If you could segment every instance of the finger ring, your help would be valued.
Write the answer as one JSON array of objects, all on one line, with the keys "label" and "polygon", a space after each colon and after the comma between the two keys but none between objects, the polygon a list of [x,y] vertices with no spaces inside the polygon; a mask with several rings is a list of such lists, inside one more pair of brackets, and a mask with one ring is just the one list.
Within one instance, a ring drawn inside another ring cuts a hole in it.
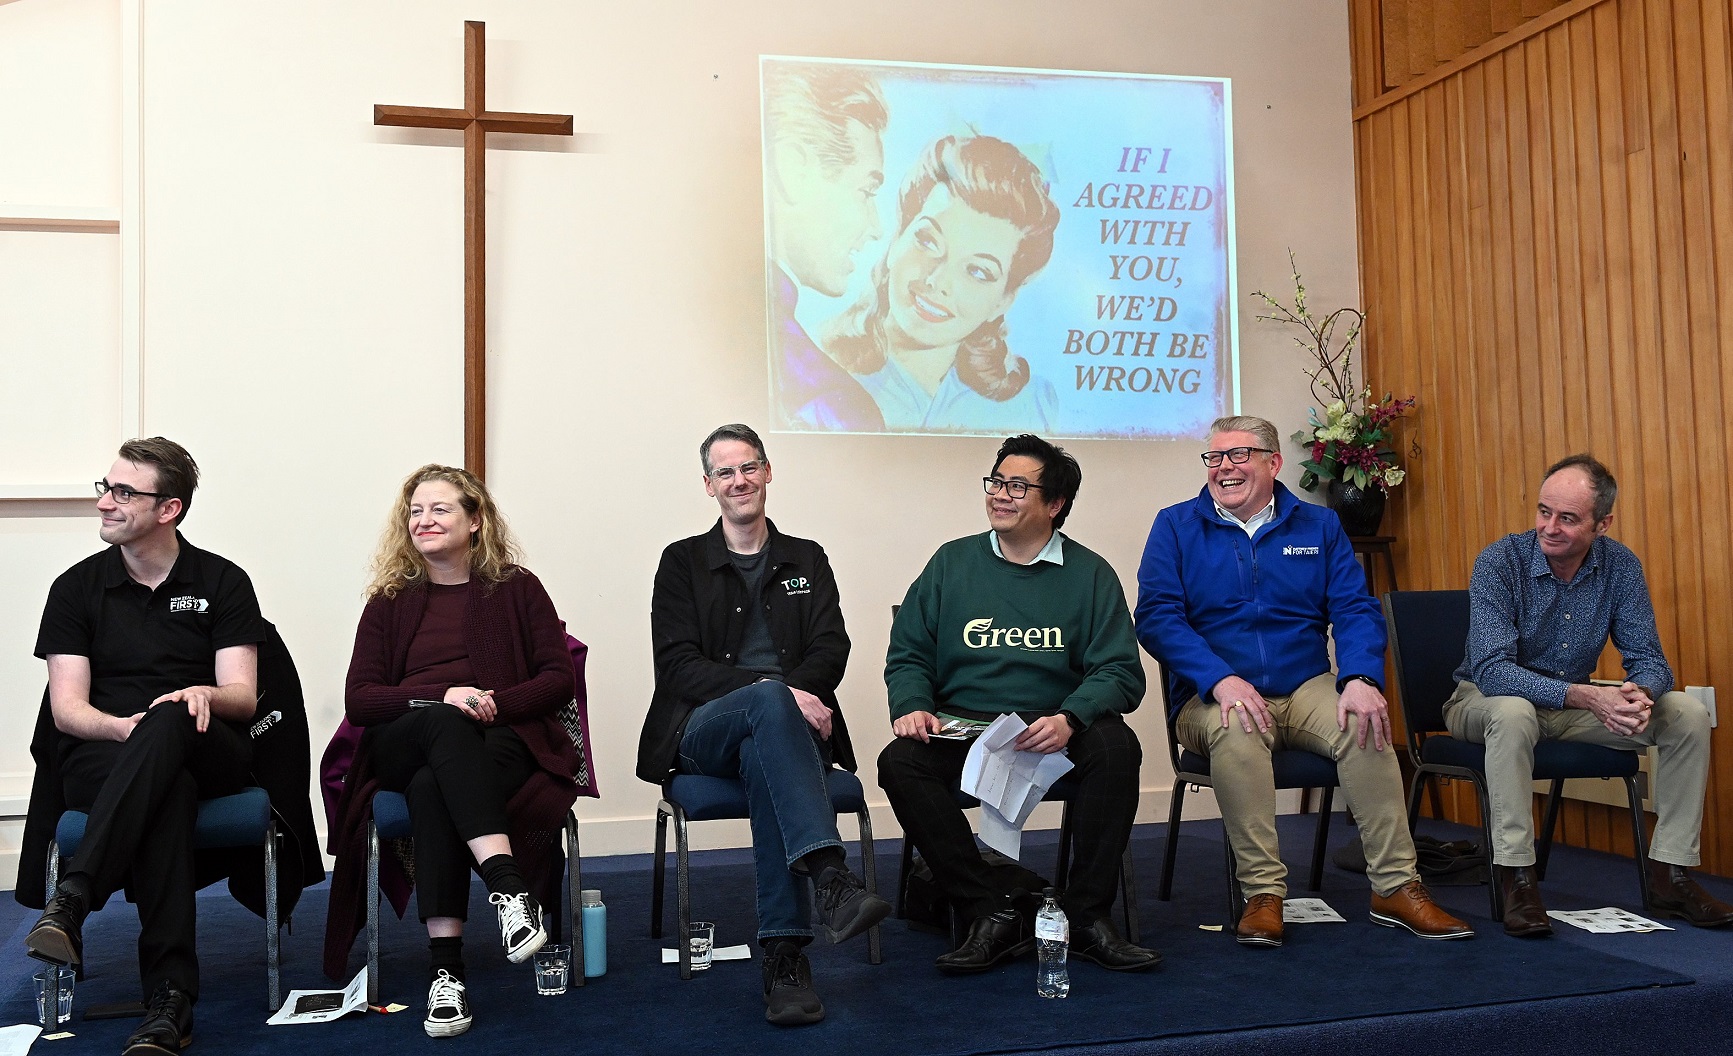
[{"label": "finger ring", "polygon": [[464,703],[472,707],[476,706],[479,702],[479,698],[475,695],[466,696]]},{"label": "finger ring", "polygon": [[1236,700],[1233,704],[1232,707],[1236,709],[1240,709],[1246,707],[1243,701]]}]

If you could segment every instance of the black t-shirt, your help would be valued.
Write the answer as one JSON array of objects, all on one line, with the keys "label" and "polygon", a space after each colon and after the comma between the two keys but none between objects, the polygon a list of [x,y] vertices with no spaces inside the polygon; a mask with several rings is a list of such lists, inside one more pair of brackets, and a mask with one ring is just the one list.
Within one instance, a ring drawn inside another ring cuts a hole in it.
[{"label": "black t-shirt", "polygon": [[771,678],[780,678],[783,673],[777,651],[769,630],[765,604],[761,602],[763,584],[768,567],[769,546],[754,554],[729,553],[730,559],[745,581],[751,607],[740,648],[740,653],[736,666]]},{"label": "black t-shirt", "polygon": [[74,565],[53,582],[42,618],[34,655],[40,658],[58,654],[87,656],[91,666],[90,704],[111,715],[126,716],[145,711],[156,697],[191,686],[215,684],[214,656],[221,648],[265,642],[268,634],[250,578],[236,564],[189,544],[177,534],[180,551],[170,575],[153,591],[129,577],[118,546],[112,546]]}]

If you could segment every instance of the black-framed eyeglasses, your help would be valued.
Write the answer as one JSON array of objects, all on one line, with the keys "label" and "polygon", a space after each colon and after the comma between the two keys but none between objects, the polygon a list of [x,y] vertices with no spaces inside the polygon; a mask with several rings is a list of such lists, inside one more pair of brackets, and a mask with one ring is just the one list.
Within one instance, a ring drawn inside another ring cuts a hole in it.
[{"label": "black-framed eyeglasses", "polygon": [[1230,464],[1239,465],[1246,463],[1254,452],[1263,453],[1273,453],[1272,449],[1242,446],[1223,450],[1213,450],[1204,452],[1200,456],[1206,467],[1211,468],[1219,467],[1225,457]]},{"label": "black-framed eyeglasses", "polygon": [[741,479],[754,480],[760,476],[768,464],[765,460],[750,460],[734,466],[717,468],[711,471],[710,477],[713,482],[723,485],[730,484],[735,478],[737,474]]},{"label": "black-framed eyeglasses", "polygon": [[94,481],[95,492],[100,497],[106,494],[111,496],[117,504],[129,504],[135,496],[144,496],[161,499],[175,497],[164,493],[156,493],[138,490],[123,484],[111,484],[105,480]]},{"label": "black-framed eyeglasses", "polygon": [[985,493],[989,495],[998,494],[1002,488],[1010,498],[1020,499],[1026,496],[1029,488],[1037,488],[1045,491],[1044,485],[1013,479],[1009,480],[993,476],[985,476],[982,480]]}]

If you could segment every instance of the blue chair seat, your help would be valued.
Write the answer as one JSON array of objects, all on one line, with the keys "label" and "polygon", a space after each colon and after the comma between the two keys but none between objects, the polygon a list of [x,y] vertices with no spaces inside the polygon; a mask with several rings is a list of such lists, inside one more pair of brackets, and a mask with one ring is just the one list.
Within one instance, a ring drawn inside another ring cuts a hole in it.
[{"label": "blue chair seat", "polygon": [[[683,939],[691,920],[690,897],[688,822],[747,819],[750,814],[744,785],[736,779],[677,773],[664,783],[662,799],[658,802],[652,875],[651,938],[661,939],[664,898],[667,821],[674,819],[676,832],[676,876],[679,934]],[[856,816],[866,890],[876,892],[876,867],[871,824],[863,787],[856,774],[832,767],[825,776],[832,811]],[[882,963],[879,929],[875,925],[868,933],[869,963]],[[677,942],[681,979],[692,978],[688,943]]]},{"label": "blue chair seat", "polygon": [[[748,817],[748,806],[744,786],[740,781],[728,778],[683,774],[674,776],[664,787],[664,798],[679,803],[689,821],[740,819]],[[826,776],[827,788],[833,808],[838,813],[858,813],[866,809],[864,789],[858,777],[850,772],[833,768]]]},{"label": "blue chair seat", "polygon": [[[1637,753],[1598,745],[1551,740],[1543,740],[1536,745],[1534,759],[1534,780],[1590,778],[1623,778],[1633,776],[1640,770]],[[1485,772],[1485,745],[1435,733],[1421,741],[1421,759],[1426,764],[1464,768]]]},{"label": "blue chair seat", "polygon": [[[262,788],[250,787],[232,795],[198,802],[193,841],[195,850],[262,848],[265,855],[268,1007],[275,1012],[280,1003],[280,952],[278,922],[278,839],[268,794]],[[60,861],[77,853],[90,819],[86,812],[66,810],[58,820],[48,860],[47,890],[52,892],[57,885]]]},{"label": "blue chair seat", "polygon": [[403,839],[412,838],[411,822],[406,797],[400,792],[381,791],[375,794],[373,802],[373,817],[378,836],[383,839]]},{"label": "blue chair seat", "polygon": [[[1271,755],[1276,787],[1284,789],[1303,788],[1338,788],[1338,777],[1335,765],[1330,759],[1305,750],[1278,750]],[[1211,771],[1208,758],[1182,748],[1179,757],[1178,772],[1208,777]]]}]

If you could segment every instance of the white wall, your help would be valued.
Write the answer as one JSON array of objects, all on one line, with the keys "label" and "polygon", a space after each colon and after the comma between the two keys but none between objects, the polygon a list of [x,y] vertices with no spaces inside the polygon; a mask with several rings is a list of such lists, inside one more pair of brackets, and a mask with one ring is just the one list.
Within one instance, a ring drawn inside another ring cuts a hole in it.
[{"label": "white wall", "polygon": [[[637,738],[652,679],[647,623],[652,570],[666,541],[706,529],[717,513],[700,486],[695,444],[716,423],[766,418],[756,59],[762,53],[1218,76],[1233,78],[1244,408],[1297,429],[1309,403],[1298,351],[1272,325],[1255,322],[1251,289],[1288,290],[1287,247],[1296,248],[1315,305],[1354,303],[1356,282],[1346,9],[1338,0],[1070,0],[1066,3],[890,0],[849,13],[777,0],[621,4],[428,0],[414,5],[327,0],[271,5],[142,0],[143,429],[184,441],[206,472],[186,533],[247,567],[301,665],[317,742],[335,723],[365,567],[395,485],[416,464],[461,459],[461,155],[453,134],[374,128],[372,104],[460,105],[463,18],[488,22],[488,101],[494,109],[574,112],[579,136],[569,144],[496,136],[489,158],[490,481],[571,629],[591,645],[589,691],[603,800],[580,803],[590,853],[647,850],[656,790],[632,776]],[[940,541],[984,528],[978,481],[997,445],[982,439],[771,436],[772,515],[784,530],[823,541],[836,567],[855,654],[841,694],[878,805],[871,760],[888,737],[880,672],[891,607]],[[0,746],[0,801],[28,789],[26,738],[43,677],[31,653],[43,593],[53,574],[99,545],[83,505],[0,502],[0,711],[11,734]],[[1067,531],[1114,562],[1133,595],[1136,564],[1153,513],[1202,486],[1197,444],[1076,441],[1086,481]],[[1142,818],[1163,817],[1170,778],[1157,706],[1133,716],[1146,750]],[[745,842],[744,827],[694,830],[711,841]]]}]

